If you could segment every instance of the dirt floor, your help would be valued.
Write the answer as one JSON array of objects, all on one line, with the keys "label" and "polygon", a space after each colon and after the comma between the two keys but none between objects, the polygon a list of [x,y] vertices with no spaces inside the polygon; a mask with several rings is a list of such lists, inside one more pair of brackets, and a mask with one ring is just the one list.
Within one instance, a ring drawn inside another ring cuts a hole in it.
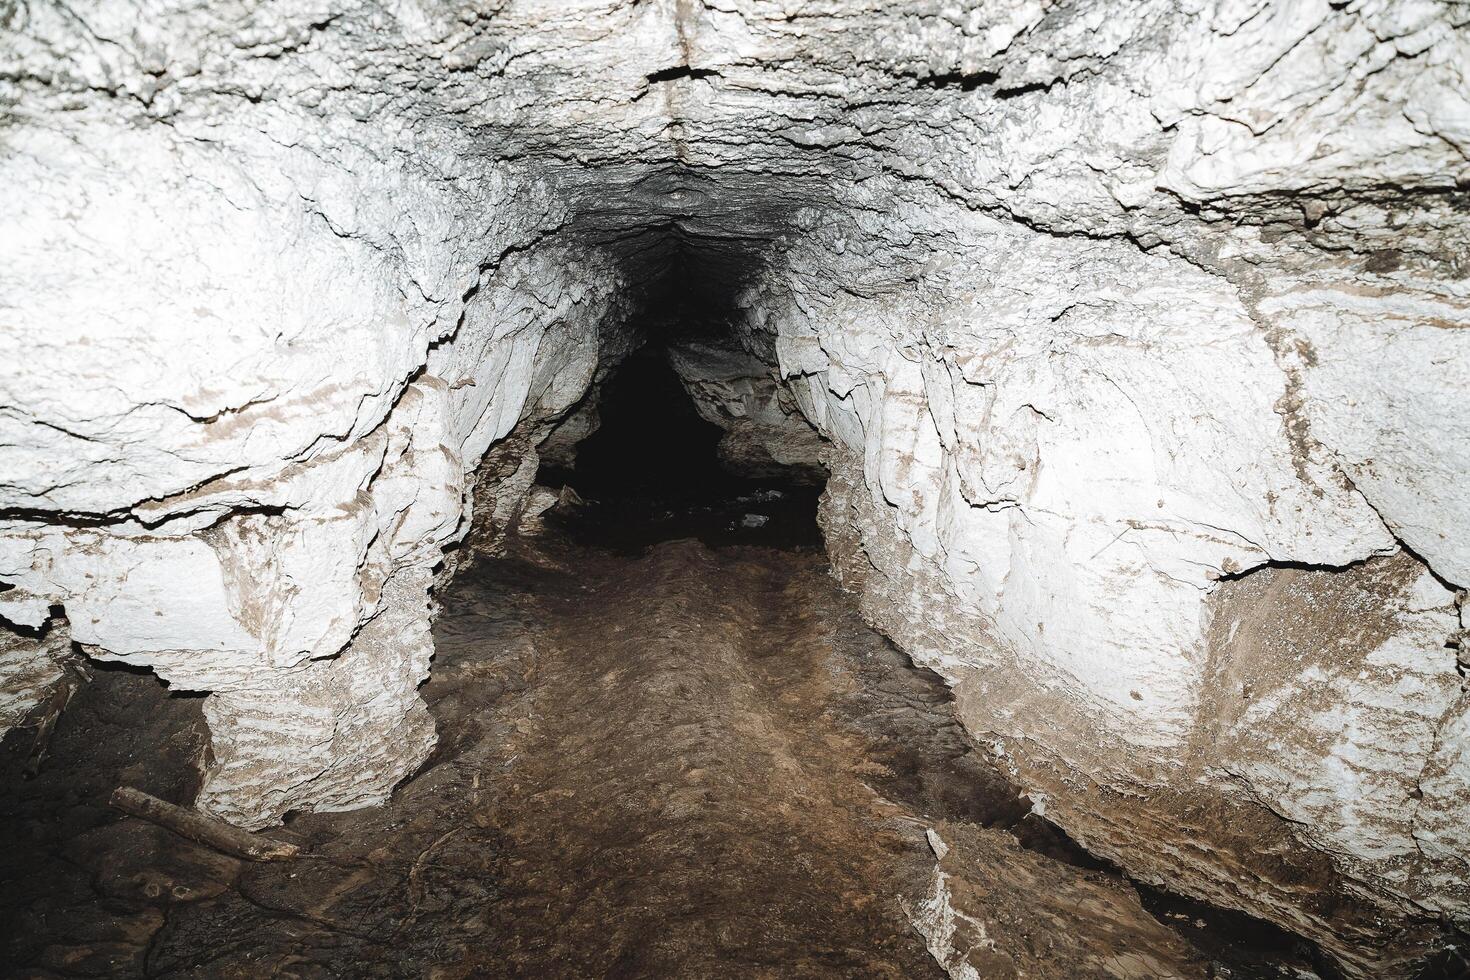
[{"label": "dirt floor", "polygon": [[1267,927],[1136,888],[1040,819],[958,727],[946,687],[865,626],[828,574],[815,523],[816,488],[753,486],[722,477],[714,460],[719,431],[697,419],[671,378],[631,370],[612,417],[586,445],[570,478],[599,503],[548,518],[546,532],[463,569],[442,601],[433,674],[422,690],[441,735],[438,751],[383,807],[347,813],[294,815],[271,835],[302,845],[300,858],[270,865],[237,861],[110,809],[105,800],[121,784],[187,805],[209,744],[198,697],[172,696],[150,673],[91,665],[36,768],[30,732],[13,732],[0,749],[0,977],[871,977],[942,978],[914,923],[955,920],[933,888],[968,906],[964,948],[939,951],[951,964],[968,956],[986,976],[1149,976],[1312,977],[1312,950]]},{"label": "dirt floor", "polygon": [[[1034,853],[1088,868],[1087,858],[1045,825],[972,748],[953,719],[946,688],[865,627],[827,575],[819,548],[793,540],[802,504],[770,493],[717,510],[665,515],[664,533],[704,526],[706,537],[657,542],[657,529],[638,547],[626,525],[602,515],[600,536],[558,531],[509,557],[483,561],[456,580],[436,629],[439,655],[424,694],[436,717],[442,744],[429,764],[378,810],[294,816],[276,835],[302,844],[305,856],[280,865],[237,862],[105,807],[111,788],[128,784],[185,803],[206,741],[197,698],[171,697],[149,674],[97,669],[62,718],[40,773],[24,778],[25,739],[5,742],[0,834],[13,843],[0,858],[1,961],[6,976],[407,977],[941,977],[904,910],[922,899],[936,861],[924,830],[941,822],[1006,827]],[[746,507],[770,517],[760,530],[743,527]],[[1238,966],[1230,976],[1283,975]]]}]

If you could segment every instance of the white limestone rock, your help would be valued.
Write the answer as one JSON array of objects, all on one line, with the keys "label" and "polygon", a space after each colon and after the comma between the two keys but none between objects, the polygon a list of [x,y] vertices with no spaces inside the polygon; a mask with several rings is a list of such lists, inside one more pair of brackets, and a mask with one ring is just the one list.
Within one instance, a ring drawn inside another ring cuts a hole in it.
[{"label": "white limestone rock", "polygon": [[7,629],[0,629],[0,733],[32,722],[38,707],[50,699],[69,679],[68,674],[75,670],[76,657],[73,653],[69,634],[63,620],[49,623],[39,635],[29,636]]},{"label": "white limestone rock", "polygon": [[[703,409],[777,456],[799,440],[803,460],[819,449],[834,471],[824,512],[830,551],[872,620],[954,684],[965,722],[1069,833],[1134,874],[1309,934],[1355,976],[1404,974],[1437,936],[1436,915],[1467,923],[1459,827],[1470,823],[1463,682],[1445,647],[1451,597],[1470,584],[1463,384],[1467,359],[1464,189],[1470,181],[1469,29],[1458,6],[1425,0],[982,3],[730,2],[272,3],[83,2],[19,7],[3,24],[0,279],[0,583],[0,617],[36,629],[58,604],[90,654],[147,665],[179,687],[206,691],[216,758],[204,803],[246,825],[268,824],[286,809],[374,803],[427,753],[431,735],[413,689],[426,671],[430,576],[476,521],[492,542],[523,509],[534,447],[626,346],[639,288],[713,283],[751,358],[727,371],[703,355],[683,368]],[[1381,642],[1352,648],[1358,673],[1304,643],[1269,649],[1271,746],[1259,745],[1219,698],[1274,609],[1266,592],[1289,571],[1308,572],[1321,604],[1387,623]],[[1403,588],[1366,588],[1358,577],[1391,564]]]},{"label": "white limestone rock", "polygon": [[[1339,480],[1322,456],[1294,443],[1277,410],[1288,390],[1271,352],[1229,284],[1180,262],[1143,256],[1125,247],[998,232],[982,223],[964,252],[923,283],[925,327],[909,319],[914,300],[836,298],[812,325],[831,366],[801,377],[816,421],[863,460],[863,480],[921,559],[938,565],[953,599],[991,624],[994,638],[1056,684],[1084,691],[1090,704],[1113,715],[1120,737],[1153,748],[1181,744],[1192,723],[1200,681],[1196,659],[1204,593],[1215,579],[1271,560],[1339,564],[1394,549],[1393,538],[1362,496]],[[958,652],[913,650],[936,666]],[[900,338],[897,350],[867,339],[876,335]],[[820,323],[848,324],[845,330],[824,330]]]},{"label": "white limestone rock", "polygon": [[[433,747],[432,727],[415,690],[428,672],[429,573],[468,526],[470,479],[487,447],[528,417],[551,418],[578,399],[597,361],[596,329],[617,280],[604,274],[547,278],[556,253],[512,254],[562,217],[536,177],[466,164],[463,137],[431,112],[383,126],[348,89],[381,85],[381,74],[350,29],[330,38],[319,29],[337,14],[303,4],[245,13],[235,21],[166,8],[139,31],[117,34],[116,9],[85,5],[76,14],[97,35],[128,39],[95,47],[54,9],[40,5],[8,40],[31,72],[7,79],[18,102],[0,169],[7,186],[0,277],[5,298],[0,348],[0,472],[4,472],[0,548],[0,616],[36,628],[50,605],[64,606],[74,636],[91,654],[150,667],[177,689],[206,691],[214,759],[200,804],[248,827],[271,823],[288,809],[341,808],[378,802]],[[99,87],[138,98],[113,102]]]},{"label": "white limestone rock", "polygon": [[819,484],[825,477],[822,441],[810,423],[800,413],[795,401],[764,361],[741,350],[691,343],[670,347],[669,359],[702,418],[726,430],[718,448],[722,465],[741,476],[803,480]]},{"label": "white limestone rock", "polygon": [[1462,586],[1470,582],[1470,539],[1459,530],[1470,525],[1470,485],[1464,478],[1470,454],[1470,432],[1462,421],[1465,387],[1453,379],[1470,376],[1470,345],[1458,337],[1470,321],[1470,291],[1463,282],[1437,282],[1401,274],[1348,279],[1319,277],[1287,284],[1261,298],[1260,313],[1291,339],[1293,368],[1313,437],[1330,447],[1353,482],[1375,506],[1394,533],[1445,578]]}]

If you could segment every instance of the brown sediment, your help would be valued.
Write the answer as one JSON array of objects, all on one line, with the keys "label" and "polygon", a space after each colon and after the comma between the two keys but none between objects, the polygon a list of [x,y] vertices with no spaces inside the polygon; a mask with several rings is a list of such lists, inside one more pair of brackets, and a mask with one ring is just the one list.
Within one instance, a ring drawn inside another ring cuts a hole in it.
[{"label": "brown sediment", "polygon": [[[181,803],[191,798],[203,735],[197,699],[169,698],[149,675],[104,671],[59,725],[53,758],[34,781],[20,779],[12,740],[3,759],[6,793],[0,833],[23,843],[0,861],[3,973],[16,976],[753,977],[943,977],[909,918],[930,894],[936,860],[925,831],[941,824],[1028,870],[1012,892],[1038,880],[1068,883],[1029,907],[1009,893],[1003,909],[968,908],[1030,946],[1061,917],[1123,917],[1133,938],[1157,930],[1123,879],[1085,857],[1030,810],[957,725],[948,689],[865,626],[814,547],[708,546],[692,539],[663,542],[634,554],[553,536],[464,570],[449,591],[436,632],[437,668],[424,690],[442,738],[436,755],[380,809],[296,816],[274,835],[300,845],[302,857],[282,864],[247,864],[106,811],[106,796],[120,780]],[[1071,894],[1107,897],[1110,908],[1072,903]]]}]

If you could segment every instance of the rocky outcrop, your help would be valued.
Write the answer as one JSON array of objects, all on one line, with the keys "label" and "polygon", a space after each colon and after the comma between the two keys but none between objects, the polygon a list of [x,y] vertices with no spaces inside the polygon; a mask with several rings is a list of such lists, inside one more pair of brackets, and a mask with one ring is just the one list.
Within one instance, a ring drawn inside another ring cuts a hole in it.
[{"label": "rocky outcrop", "polygon": [[823,441],[801,412],[788,388],[780,383],[764,361],[742,350],[689,342],[670,348],[669,358],[702,418],[726,430],[717,449],[722,465],[733,473],[755,479],[774,479],[821,484],[826,476]]},{"label": "rocky outcrop", "polygon": [[451,573],[478,495],[486,542],[517,514],[531,464],[516,456],[584,395],[600,358],[651,319],[735,324],[739,370],[685,368],[702,405],[775,459],[808,420],[833,471],[824,517],[833,561],[874,622],[954,685],[973,736],[995,750],[1049,818],[1138,877],[1268,918],[1315,939],[1355,975],[1404,973],[1444,926],[1466,927],[1467,720],[1457,603],[1470,578],[1470,442],[1459,411],[1470,354],[1466,331],[1467,27],[1457,6],[1425,2],[981,3],[616,3],[144,3],[23,4],[5,12],[0,297],[0,617],[34,631],[59,607],[89,654],[149,666],[176,688],[208,691],[215,759],[204,802],[245,825],[267,824],[289,808],[356,806],[379,800],[430,748],[414,688],[427,671],[431,577]]},{"label": "rocky outcrop", "polygon": [[[1403,970],[1433,933],[1432,918],[1466,922],[1463,883],[1470,859],[1426,828],[1467,819],[1462,791],[1444,783],[1426,795],[1420,773],[1460,771],[1468,747],[1451,739],[1465,713],[1463,670],[1446,644],[1458,634],[1454,546],[1422,554],[1397,535],[1422,511],[1391,495],[1379,500],[1313,422],[1310,373],[1323,364],[1312,341],[1267,318],[1249,283],[1127,246],[991,227],[996,247],[955,250],[936,273],[888,296],[834,295],[775,339],[773,353],[811,418],[837,444],[823,527],[844,579],[861,592],[870,618],[956,686],[970,731],[995,750],[1048,815],[1090,848],[1155,883],[1275,920],[1316,939],[1349,969],[1373,976]],[[1310,577],[1317,606],[1372,610],[1373,626],[1309,617],[1305,606],[1275,616],[1315,626],[1283,637],[1274,661],[1302,672],[1272,678],[1270,730],[1245,721],[1258,738],[1234,742],[1219,730],[1220,700],[1253,695],[1222,688],[1222,662],[1240,670],[1271,625],[1264,597],[1232,600],[1251,609],[1231,643],[1217,639],[1224,597],[1293,572]],[[1421,359],[1410,394],[1379,398],[1385,383],[1352,388],[1355,440],[1399,425],[1398,398],[1415,399],[1430,430],[1454,426],[1420,389],[1454,384],[1431,369],[1424,341],[1448,364],[1467,356],[1461,335],[1437,325],[1405,330],[1386,317],[1369,349],[1380,363]],[[1396,476],[1388,454],[1373,457],[1377,478],[1402,488],[1410,470],[1453,467],[1441,443],[1416,442]],[[1402,588],[1364,587],[1357,577],[1386,555],[1400,564]],[[1461,490],[1450,480],[1424,495],[1452,502]],[[1366,355],[1336,347],[1332,372]]]},{"label": "rocky outcrop", "polygon": [[[1467,460],[1451,376],[1466,364],[1461,205],[1452,175],[1466,168],[1443,107],[1464,102],[1445,67],[1465,50],[1463,31],[1434,13],[1360,5],[1347,20],[1262,5],[1249,17],[1170,21],[1163,49],[1147,56],[1131,14],[1087,29],[1058,10],[1010,44],[995,80],[967,72],[936,85],[1017,83],[1000,101],[975,100],[1004,141],[945,115],[946,128],[974,134],[983,151],[955,151],[959,169],[917,164],[940,192],[916,193],[912,173],[850,191],[851,205],[819,220],[749,298],[748,343],[787,377],[806,415],[835,445],[824,528],[837,565],[875,623],[955,684],[969,729],[1002,758],[1047,814],[1092,849],[1149,881],[1274,920],[1317,940],[1350,972],[1378,976],[1407,971],[1444,919],[1464,927],[1470,856],[1442,836],[1463,811],[1465,678],[1454,652],[1462,543],[1454,539]],[[1361,101],[1326,94],[1322,78],[1357,80]],[[1261,645],[1275,666],[1253,685],[1225,679],[1260,667]],[[1027,131],[1005,127],[1023,107],[1048,123]],[[1283,607],[1278,590],[1290,579],[1311,601]]]},{"label": "rocky outcrop", "polygon": [[65,609],[74,639],[94,656],[150,667],[174,689],[206,691],[214,757],[200,802],[247,827],[274,822],[288,809],[355,807],[378,801],[431,750],[434,732],[415,690],[429,672],[430,575],[469,524],[472,476],[487,446],[576,402],[597,362],[599,321],[616,305],[617,278],[592,256],[523,250],[566,216],[541,181],[503,165],[471,163],[464,138],[429,109],[389,127],[369,108],[373,91],[389,95],[390,55],[363,50],[358,28],[328,37],[329,16],[290,6],[229,17],[162,9],[156,19],[101,3],[71,20],[65,11],[40,4],[11,12],[7,147],[3,275],[6,300],[0,464],[5,476],[0,555],[0,617],[36,629],[55,605]]},{"label": "rocky outcrop", "polygon": [[1122,980],[1179,980],[1211,976],[1210,968],[1184,940],[1145,911],[1137,895],[1104,873],[1082,871],[1027,851],[1006,834],[978,826],[946,824],[928,834],[937,859],[928,897],[909,913],[916,927],[925,937],[932,955],[953,979],[1052,977],[1061,965],[1074,975]]}]

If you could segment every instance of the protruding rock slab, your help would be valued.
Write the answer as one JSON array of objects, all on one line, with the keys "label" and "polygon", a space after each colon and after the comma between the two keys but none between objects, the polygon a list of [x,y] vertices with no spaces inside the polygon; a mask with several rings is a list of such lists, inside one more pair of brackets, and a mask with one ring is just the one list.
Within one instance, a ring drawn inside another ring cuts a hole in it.
[{"label": "protruding rock slab", "polygon": [[1076,868],[1024,849],[1009,835],[970,824],[943,823],[928,833],[938,859],[928,899],[911,912],[911,919],[935,957],[954,980],[1002,980],[1006,978],[1075,976],[1131,980],[1206,977],[1208,968],[1195,950],[1145,911],[1136,892],[1109,875]]}]

